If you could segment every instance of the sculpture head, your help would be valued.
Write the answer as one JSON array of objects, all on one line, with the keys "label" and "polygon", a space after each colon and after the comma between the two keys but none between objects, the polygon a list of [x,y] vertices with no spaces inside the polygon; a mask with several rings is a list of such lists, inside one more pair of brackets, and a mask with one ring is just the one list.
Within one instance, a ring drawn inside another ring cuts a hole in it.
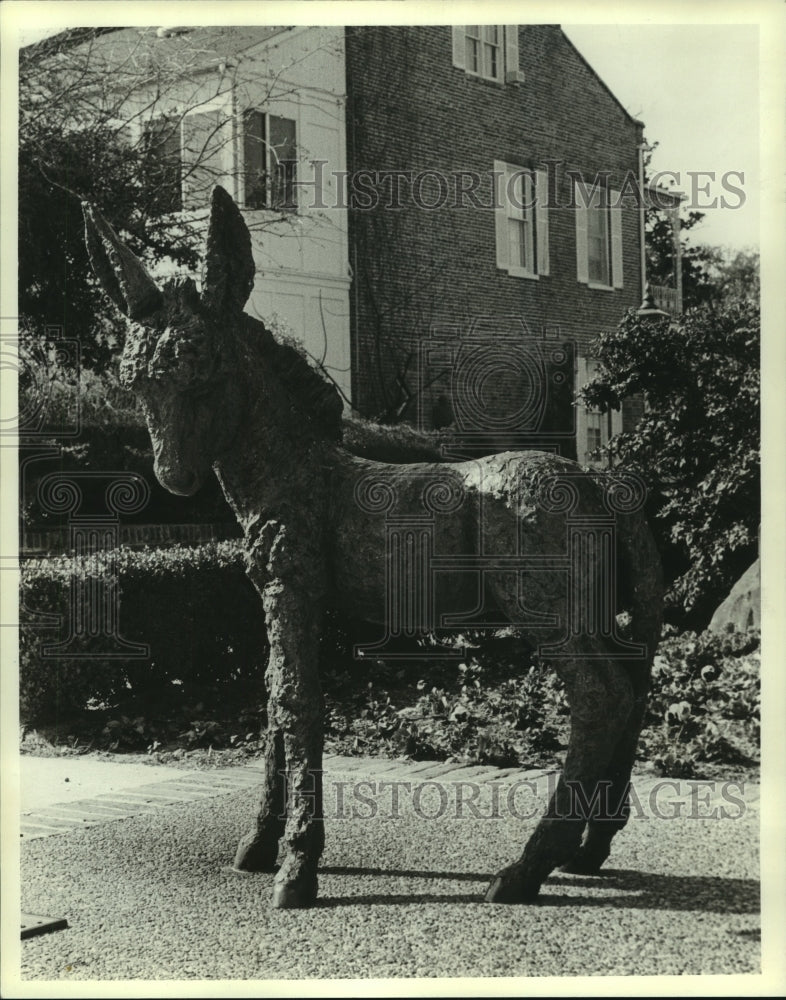
[{"label": "sculpture head", "polygon": [[111,227],[91,205],[83,203],[87,246],[94,271],[105,292],[130,321],[120,368],[121,381],[141,398],[155,455],[155,474],[165,489],[189,497],[199,488],[214,463],[235,439],[241,417],[243,380],[237,378],[237,349],[235,331],[244,321],[243,308],[252,289],[255,271],[249,233],[241,214],[228,193],[219,187],[214,189],[200,294],[191,278],[173,278],[159,288],[136,256],[119,239]]}]

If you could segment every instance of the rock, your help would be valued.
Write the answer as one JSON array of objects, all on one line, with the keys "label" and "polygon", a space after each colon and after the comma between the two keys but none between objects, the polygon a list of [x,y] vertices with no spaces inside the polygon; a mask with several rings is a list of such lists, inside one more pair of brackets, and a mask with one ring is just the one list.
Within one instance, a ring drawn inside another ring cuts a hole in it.
[{"label": "rock", "polygon": [[760,562],[758,558],[734,585],[728,596],[716,610],[710,622],[709,629],[718,632],[730,631],[734,629],[742,631],[752,627],[760,628],[761,622],[760,604],[761,600],[760,575]]}]

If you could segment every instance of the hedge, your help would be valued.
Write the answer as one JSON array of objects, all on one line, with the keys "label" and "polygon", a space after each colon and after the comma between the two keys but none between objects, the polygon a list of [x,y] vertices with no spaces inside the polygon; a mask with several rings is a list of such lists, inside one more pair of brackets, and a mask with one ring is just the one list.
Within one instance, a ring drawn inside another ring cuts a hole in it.
[{"label": "hedge", "polygon": [[[57,614],[67,621],[73,579],[107,578],[114,558],[119,592],[119,632],[125,640],[150,645],[146,659],[108,658],[106,638],[85,639],[79,651],[99,654],[97,659],[51,657],[43,648],[67,636],[67,627],[46,629],[25,623],[20,630],[21,719],[28,725],[63,721],[93,706],[108,709],[109,726],[125,726],[127,738],[145,746],[164,736],[158,720],[176,715],[207,742],[221,745],[221,723],[234,716],[224,737],[237,732],[236,719],[252,716],[242,732],[257,730],[264,717],[264,674],[267,646],[260,601],[245,574],[241,546],[229,540],[191,548],[100,551],[90,559],[65,556],[23,562],[21,602],[29,612]],[[322,675],[326,704],[326,734],[333,748],[346,752],[377,753],[524,766],[546,766],[559,759],[567,732],[567,708],[560,683],[544,663],[533,662],[513,634],[469,638],[466,660],[355,661],[351,645],[380,638],[375,628],[364,637],[358,624],[330,614],[322,638]],[[668,627],[655,657],[651,695],[639,756],[670,777],[699,777],[706,763],[748,767],[758,760],[760,713],[760,637],[758,631],[677,635]]]},{"label": "hedge", "polygon": [[[217,698],[242,692],[262,700],[262,677],[267,655],[266,638],[259,599],[244,572],[242,551],[238,543],[229,541],[190,547],[136,550],[125,548],[98,552],[90,557],[63,556],[23,561],[21,576],[20,682],[21,719],[25,724],[53,721],[91,706],[110,707],[133,695],[165,707],[166,702],[195,692]],[[115,563],[119,603],[118,632],[125,641],[149,645],[149,656],[130,659],[115,651],[113,642],[105,636],[80,639],[69,657],[53,656],[45,648],[68,638],[72,583],[90,579],[108,581]],[[41,628],[31,617],[43,614],[58,615],[62,627]]]}]

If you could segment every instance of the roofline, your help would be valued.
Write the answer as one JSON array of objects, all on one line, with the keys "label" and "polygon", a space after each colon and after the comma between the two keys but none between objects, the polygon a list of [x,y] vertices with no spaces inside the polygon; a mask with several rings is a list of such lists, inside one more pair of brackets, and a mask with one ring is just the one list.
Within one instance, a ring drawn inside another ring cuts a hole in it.
[{"label": "roofline", "polygon": [[[659,185],[654,185],[647,182],[644,187],[644,191],[649,195],[654,195],[660,198],[664,197],[671,200],[673,204],[669,207],[679,207],[683,201],[687,201],[687,194],[679,190],[665,188]],[[661,208],[666,206],[657,206]]]},{"label": "roofline", "polygon": [[[50,49],[55,52],[64,42],[67,48],[74,48],[85,44],[93,39],[106,34],[135,30],[139,33],[158,30],[155,25],[117,25],[109,26],[68,28],[53,35],[46,37],[21,48],[20,55],[28,56],[38,51],[46,52]],[[290,30],[311,27],[306,25],[283,25],[279,26],[251,25],[250,27],[270,28],[275,27],[276,31],[268,37]],[[239,25],[188,25],[188,32],[205,29],[216,30],[223,28],[246,27]],[[252,43],[248,47],[250,48],[263,43],[266,39]],[[165,40],[168,36],[161,36],[161,40]]]},{"label": "roofline", "polygon": [[92,38],[105,34],[126,30],[129,26],[120,25],[116,26],[79,27],[67,28],[57,33],[38,40],[20,48],[20,54],[29,55],[36,51],[46,52],[49,48],[54,49],[65,43],[69,48],[84,44]]},{"label": "roofline", "polygon": [[603,88],[632,123],[644,129],[645,123],[641,120],[635,117],[627,110],[619,99],[601,77],[595,69],[584,56],[563,30],[562,25],[558,25],[560,32],[563,37]]}]

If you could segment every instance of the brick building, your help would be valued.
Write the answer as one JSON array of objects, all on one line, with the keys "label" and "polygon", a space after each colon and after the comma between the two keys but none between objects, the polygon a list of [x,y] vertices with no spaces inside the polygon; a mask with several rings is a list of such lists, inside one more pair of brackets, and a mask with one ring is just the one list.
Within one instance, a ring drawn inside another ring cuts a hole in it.
[{"label": "brick building", "polygon": [[627,309],[642,302],[642,214],[636,197],[617,198],[639,182],[642,123],[631,117],[556,25],[362,27],[347,29],[347,145],[349,174],[360,171],[367,191],[369,174],[379,171],[373,208],[366,201],[350,211],[351,301],[354,400],[364,413],[402,406],[407,417],[427,425],[455,419],[471,438],[482,426],[502,445],[551,444],[570,453],[564,430],[572,426],[579,460],[638,415],[635,403],[608,418],[572,406],[563,378],[580,386],[591,373],[590,343],[598,333],[617,325]]}]

